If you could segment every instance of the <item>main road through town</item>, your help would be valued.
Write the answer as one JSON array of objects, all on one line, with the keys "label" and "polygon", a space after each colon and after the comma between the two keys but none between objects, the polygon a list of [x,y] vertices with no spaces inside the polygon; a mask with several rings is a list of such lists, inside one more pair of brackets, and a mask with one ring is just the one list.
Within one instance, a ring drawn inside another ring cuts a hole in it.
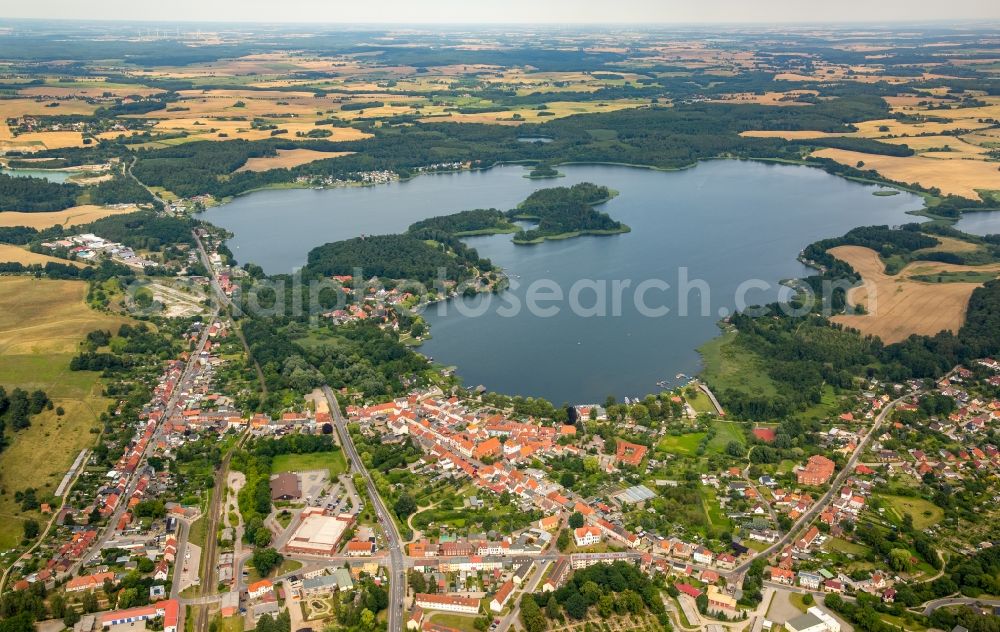
[{"label": "main road through town", "polygon": [[395,523],[385,504],[381,498],[368,471],[363,464],[350,436],[340,410],[339,404],[331,388],[324,385],[323,390],[328,402],[342,446],[356,471],[364,478],[369,497],[378,518],[383,527],[389,551],[389,563],[390,587],[388,621],[388,632],[397,632],[402,631],[402,614],[405,597],[405,565],[401,546],[401,539]]}]

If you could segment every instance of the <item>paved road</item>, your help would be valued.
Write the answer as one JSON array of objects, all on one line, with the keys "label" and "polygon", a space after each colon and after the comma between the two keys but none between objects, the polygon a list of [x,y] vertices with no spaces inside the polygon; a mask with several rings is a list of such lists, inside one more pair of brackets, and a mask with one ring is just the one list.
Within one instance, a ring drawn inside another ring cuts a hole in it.
[{"label": "paved road", "polygon": [[977,604],[988,607],[995,607],[1000,606],[1000,600],[989,600],[960,597],[950,597],[927,602],[924,606],[923,615],[928,616],[937,609],[943,607],[957,605],[975,605]]},{"label": "paved road", "polygon": [[390,556],[388,566],[390,578],[390,587],[388,621],[387,631],[396,632],[402,630],[403,610],[405,598],[405,563],[403,557],[401,539],[394,521],[379,494],[369,473],[362,462],[350,436],[340,410],[338,401],[329,386],[324,385],[323,390],[328,402],[342,446],[347,454],[354,469],[365,479],[368,495],[385,533]]}]

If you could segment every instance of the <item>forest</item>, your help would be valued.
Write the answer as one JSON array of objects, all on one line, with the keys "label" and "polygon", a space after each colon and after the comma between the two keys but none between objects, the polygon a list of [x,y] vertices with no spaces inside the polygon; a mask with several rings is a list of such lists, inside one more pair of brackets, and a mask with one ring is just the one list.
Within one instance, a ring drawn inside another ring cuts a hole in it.
[{"label": "forest", "polygon": [[62,210],[75,205],[77,197],[81,191],[80,187],[70,183],[57,183],[41,178],[18,176],[12,176],[0,173],[0,211],[41,212]]}]

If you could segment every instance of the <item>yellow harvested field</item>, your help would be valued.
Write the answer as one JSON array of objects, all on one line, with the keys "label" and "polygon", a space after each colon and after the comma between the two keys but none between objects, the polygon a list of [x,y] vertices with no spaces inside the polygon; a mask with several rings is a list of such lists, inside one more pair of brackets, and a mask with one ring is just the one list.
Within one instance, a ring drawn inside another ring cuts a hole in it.
[{"label": "yellow harvested field", "polygon": [[76,99],[63,100],[47,99],[22,98],[14,99],[0,100],[0,118],[4,119],[11,118],[17,118],[28,115],[91,115],[97,109],[98,104]]},{"label": "yellow harvested field", "polygon": [[[619,100],[599,103],[585,102],[548,102],[546,111],[552,115],[544,117],[539,117],[540,110],[532,108],[516,108],[508,110],[465,114],[451,112],[446,115],[421,118],[421,122],[433,122],[484,123],[510,125],[517,125],[527,122],[539,123],[554,119],[580,114],[600,112],[608,112],[646,106],[648,101]],[[515,114],[521,115],[520,119],[513,119]]]},{"label": "yellow harvested field", "polygon": [[31,265],[36,264],[43,265],[50,262],[55,263],[67,264],[82,268],[84,266],[80,262],[70,261],[32,252],[24,248],[17,246],[5,244],[0,244],[0,263],[20,263],[26,265]]},{"label": "yellow harvested field", "polygon": [[804,95],[818,95],[818,92],[810,90],[794,90],[787,92],[768,92],[761,94],[747,92],[743,93],[735,93],[723,95],[717,99],[710,100],[711,102],[740,103],[780,106],[806,106],[812,104],[805,102],[796,100],[797,97]]},{"label": "yellow harvested field", "polygon": [[917,183],[926,188],[936,187],[946,194],[953,194],[975,199],[979,197],[977,190],[1000,190],[1000,172],[998,163],[992,163],[979,160],[944,160],[919,155],[907,157],[884,156],[837,149],[826,148],[815,152],[811,155],[823,158],[829,158],[846,165],[854,166],[859,162],[864,162],[864,169],[874,169],[880,174],[889,179],[906,183]]},{"label": "yellow harvested field", "polygon": [[[920,136],[879,139],[883,142],[898,145],[906,145],[917,152],[926,152],[930,155],[937,158],[971,158],[987,153],[987,149],[980,146],[968,143],[959,137],[939,135],[935,136]],[[938,151],[946,147],[951,151]]]},{"label": "yellow harvested field", "polygon": [[101,85],[99,81],[92,84],[76,85],[55,85],[31,86],[18,91],[18,95],[32,97],[49,97],[62,98],[73,97],[104,98],[105,93],[109,93],[115,98],[133,95],[142,96],[148,96],[164,92],[163,90],[139,85],[121,85],[113,84]]},{"label": "yellow harvested field", "polygon": [[[810,130],[753,130],[742,132],[741,137],[781,138],[789,140],[832,137],[859,137],[877,139],[889,142],[905,143],[921,134],[934,134],[937,139],[942,132],[960,129],[985,129],[989,124],[964,121],[956,121],[945,123],[932,122],[914,123],[905,123],[891,119],[881,119],[855,123],[856,132],[826,132]],[[895,139],[885,138],[893,135]]]},{"label": "yellow harvested field", "polygon": [[870,138],[879,138],[887,136],[915,136],[921,134],[936,134],[957,129],[977,129],[989,127],[989,124],[972,121],[954,121],[946,123],[932,122],[906,123],[892,119],[881,119],[861,122],[854,124],[859,130],[853,135]]},{"label": "yellow harvested field", "polygon": [[78,344],[89,332],[99,328],[117,330],[117,325],[131,321],[127,318],[105,315],[92,309],[84,303],[88,285],[81,281],[56,281],[20,276],[0,277],[0,356],[74,353],[78,352]]},{"label": "yellow harvested field", "polygon": [[902,341],[912,334],[933,335],[943,330],[958,331],[964,321],[970,296],[980,283],[924,283],[907,278],[912,274],[930,274],[941,271],[1000,271],[998,267],[974,267],[924,262],[911,263],[897,276],[886,275],[882,261],[874,250],[858,246],[839,246],[828,252],[849,264],[862,276],[863,285],[848,291],[848,304],[864,306],[868,313],[860,315],[840,315],[833,317],[832,321],[878,337],[887,344]]},{"label": "yellow harvested field", "polygon": [[0,149],[15,149],[31,151],[37,151],[47,149],[58,149],[70,147],[83,147],[83,136],[80,132],[70,131],[53,131],[31,132],[14,136],[9,133],[0,136]]},{"label": "yellow harvested field", "polygon": [[8,388],[18,387],[27,390],[41,389],[47,393],[55,405],[64,409],[62,417],[54,409],[32,417],[30,427],[15,433],[8,430],[10,445],[0,457],[0,486],[8,492],[0,497],[0,547],[9,548],[20,539],[22,521],[31,517],[41,522],[49,518],[34,511],[24,513],[14,500],[14,492],[34,486],[43,496],[52,493],[80,450],[94,445],[98,436],[90,431],[99,426],[98,418],[112,400],[104,398],[98,372],[69,371],[69,362],[88,332],[99,329],[115,332],[127,319],[100,313],[89,308],[84,301],[88,285],[81,281],[58,281],[21,277],[1,277],[0,282],[0,382]]},{"label": "yellow harvested field", "polygon": [[326,129],[333,134],[323,139],[329,141],[341,141],[360,140],[372,136],[355,128],[341,127],[316,126],[310,122],[281,122],[278,128],[287,130],[286,134],[272,137],[271,130],[252,129],[250,121],[230,121],[207,119],[181,118],[183,119],[162,120],[155,125],[155,129],[161,131],[174,130],[182,130],[196,136],[193,140],[230,140],[234,139],[257,140],[276,138],[283,140],[309,140],[295,136],[297,132],[307,133],[317,129]]},{"label": "yellow harvested field", "polygon": [[920,250],[916,252],[949,252],[964,253],[976,251],[980,248],[977,244],[950,237],[936,235],[933,237],[941,243],[933,247]]},{"label": "yellow harvested field", "polygon": [[247,163],[240,167],[236,172],[251,171],[260,172],[280,168],[290,168],[318,160],[341,157],[355,152],[325,152],[306,149],[293,149],[289,150],[279,149],[277,156],[265,157],[256,157],[248,159]]},{"label": "yellow harvested field", "polygon": [[779,138],[787,140],[794,140],[833,137],[838,137],[851,136],[851,133],[841,133],[825,132],[809,130],[748,130],[740,133],[740,136],[746,137],[767,138]]},{"label": "yellow harvested field", "polygon": [[92,222],[105,217],[130,213],[139,210],[134,205],[122,208],[110,208],[94,205],[82,205],[60,211],[48,212],[20,212],[8,211],[0,212],[0,227],[25,226],[40,229],[50,228],[57,225],[68,227]]}]

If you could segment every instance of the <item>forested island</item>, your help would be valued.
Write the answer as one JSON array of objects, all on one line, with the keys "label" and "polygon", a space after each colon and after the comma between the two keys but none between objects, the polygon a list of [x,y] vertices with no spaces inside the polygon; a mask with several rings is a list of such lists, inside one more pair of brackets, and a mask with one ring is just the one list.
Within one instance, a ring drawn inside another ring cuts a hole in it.
[{"label": "forested island", "polygon": [[[428,231],[443,232],[452,237],[460,237],[508,233],[514,233],[513,241],[517,244],[536,244],[548,239],[561,239],[584,235],[607,235],[629,232],[631,228],[592,208],[614,197],[617,193],[607,187],[590,183],[580,183],[571,187],[557,187],[536,191],[515,208],[505,212],[494,209],[475,209],[422,220],[411,225],[408,230],[410,234],[419,234]],[[537,223],[535,227],[528,229],[519,228],[515,221],[524,221]]]},{"label": "forested island", "polygon": [[549,239],[561,239],[582,235],[608,235],[630,232],[629,227],[611,218],[608,214],[595,210],[593,206],[605,202],[618,194],[607,187],[588,183],[581,183],[570,187],[560,187],[536,191],[517,207],[508,213],[509,218],[538,222],[536,227],[516,233],[512,241],[517,244],[537,244]]},{"label": "forested island", "polygon": [[434,230],[446,232],[455,237],[459,237],[518,232],[518,227],[510,221],[505,213],[496,209],[474,209],[443,216],[438,216],[419,221],[411,225],[407,231],[413,233],[425,230]]}]

